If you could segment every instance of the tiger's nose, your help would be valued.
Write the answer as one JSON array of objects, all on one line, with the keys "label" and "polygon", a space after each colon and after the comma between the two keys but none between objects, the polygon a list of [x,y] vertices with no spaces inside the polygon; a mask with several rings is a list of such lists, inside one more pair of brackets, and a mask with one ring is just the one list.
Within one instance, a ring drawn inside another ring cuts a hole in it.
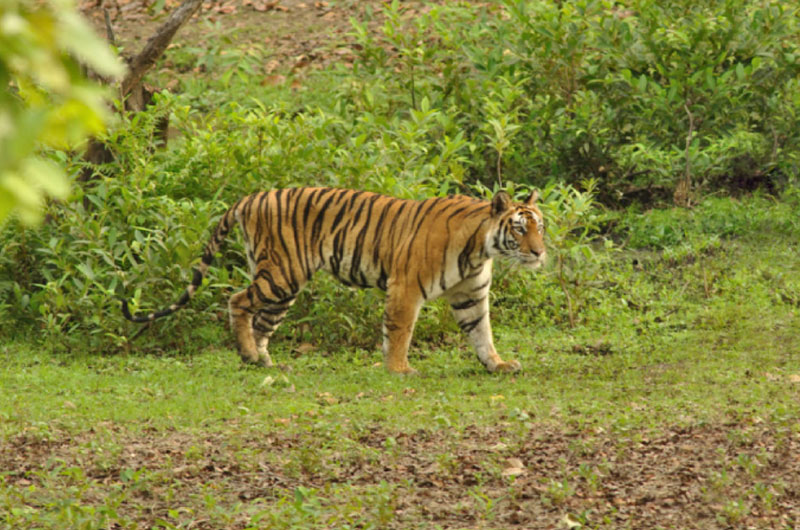
[{"label": "tiger's nose", "polygon": [[546,258],[546,249],[543,248],[539,249],[535,249],[531,248],[530,253],[534,256],[541,262],[543,262]]}]

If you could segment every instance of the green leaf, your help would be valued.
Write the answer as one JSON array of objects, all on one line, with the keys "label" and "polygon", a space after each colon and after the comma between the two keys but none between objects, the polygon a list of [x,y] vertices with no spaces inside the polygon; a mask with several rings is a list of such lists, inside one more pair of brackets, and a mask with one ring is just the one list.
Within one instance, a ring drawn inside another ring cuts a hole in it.
[{"label": "green leaf", "polygon": [[84,63],[105,77],[121,78],[125,71],[125,66],[114,54],[106,43],[94,34],[92,29],[77,12],[69,9],[58,8],[58,31],[56,37],[60,46],[72,53]]},{"label": "green leaf", "polygon": [[23,162],[22,171],[26,179],[49,195],[58,198],[66,198],[69,193],[69,184],[65,175],[62,169],[49,161],[33,158],[28,158]]}]

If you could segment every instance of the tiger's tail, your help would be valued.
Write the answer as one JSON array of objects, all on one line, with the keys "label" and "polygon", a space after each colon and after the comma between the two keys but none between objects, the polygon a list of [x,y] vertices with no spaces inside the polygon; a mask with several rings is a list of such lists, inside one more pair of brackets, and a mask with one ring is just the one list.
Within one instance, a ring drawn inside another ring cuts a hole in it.
[{"label": "tiger's tail", "polygon": [[129,311],[128,300],[121,298],[121,308],[123,316],[128,320],[134,322],[149,322],[171,314],[180,309],[187,304],[201,284],[206,273],[213,260],[214,254],[218,251],[233,225],[236,212],[243,201],[239,201],[226,212],[219,221],[215,230],[206,245],[202,256],[200,265],[193,270],[193,279],[178,300],[164,309],[146,314],[139,313],[133,314]]}]

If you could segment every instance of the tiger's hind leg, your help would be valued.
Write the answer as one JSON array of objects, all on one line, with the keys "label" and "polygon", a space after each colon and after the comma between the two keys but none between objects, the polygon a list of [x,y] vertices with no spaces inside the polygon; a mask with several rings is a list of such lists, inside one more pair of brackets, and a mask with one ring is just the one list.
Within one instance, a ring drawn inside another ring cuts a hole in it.
[{"label": "tiger's hind leg", "polygon": [[258,267],[254,281],[248,288],[233,295],[229,301],[229,311],[231,326],[235,336],[240,356],[244,362],[272,366],[272,361],[267,350],[269,338],[280,323],[294,300],[302,285],[295,281],[290,288],[287,281],[283,279],[281,267],[268,267],[263,265]]},{"label": "tiger's hind leg", "polygon": [[293,297],[287,300],[276,302],[269,302],[253,316],[252,324],[257,353],[258,353],[258,362],[266,366],[272,366],[272,361],[268,352],[268,344],[271,336],[280,324],[291,306],[296,299]]},{"label": "tiger's hind leg", "polygon": [[386,367],[388,371],[400,374],[413,374],[417,371],[408,364],[408,351],[415,323],[422,304],[421,294],[402,289],[389,287],[384,316],[383,329],[383,349]]}]

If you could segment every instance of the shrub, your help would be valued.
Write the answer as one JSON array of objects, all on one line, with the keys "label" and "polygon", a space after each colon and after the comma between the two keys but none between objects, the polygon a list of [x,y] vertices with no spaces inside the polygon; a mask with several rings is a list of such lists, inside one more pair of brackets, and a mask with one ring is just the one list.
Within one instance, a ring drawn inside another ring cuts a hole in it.
[{"label": "shrub", "polygon": [[[586,178],[598,178],[604,200],[618,200],[625,195],[668,194],[681,185],[711,187],[757,181],[797,175],[798,44],[795,38],[800,22],[798,7],[774,0],[756,4],[742,0],[719,0],[702,3],[679,0],[666,2],[634,1],[619,4],[597,1],[560,3],[509,1],[482,10],[461,5],[437,6],[400,29],[399,3],[387,7],[388,21],[382,38],[397,54],[374,53],[383,47],[359,31],[365,53],[361,58],[367,71],[380,72],[385,83],[405,87],[395,92],[394,107],[407,108],[423,94],[460,124],[473,155],[467,164],[471,180],[489,183],[496,180],[501,159],[504,174],[511,180],[542,186],[555,175],[575,184]],[[502,141],[511,134],[514,142]]]},{"label": "shrub", "polygon": [[[611,3],[583,0],[557,3],[512,1],[480,6],[449,2],[409,19],[398,1],[385,7],[386,24],[377,38],[356,22],[353,34],[361,54],[351,70],[340,66],[308,75],[303,91],[256,85],[260,48],[214,47],[198,54],[177,50],[179,63],[196,60],[212,71],[208,78],[185,80],[183,94],[161,94],[151,110],[123,120],[107,139],[117,158],[98,170],[100,179],[48,208],[49,220],[43,227],[25,230],[10,222],[0,232],[0,325],[8,332],[42,331],[64,343],[87,340],[96,349],[125,347],[135,330],[121,318],[116,297],[131,297],[135,307],[145,310],[171,303],[189,281],[189,271],[219,214],[241,195],[268,188],[314,184],[367,189],[413,199],[456,192],[479,194],[502,187],[521,194],[532,186],[542,189],[553,265],[542,275],[524,275],[499,265],[495,298],[509,304],[508,321],[515,321],[520,306],[553,323],[577,323],[600,270],[598,200],[614,203],[629,196],[668,197],[685,181],[710,188],[745,176],[796,181],[798,132],[797,47],[798,8],[773,0],[754,4],[740,0]],[[622,216],[619,231],[632,247],[665,250],[687,241],[735,236],[768,225],[759,219],[768,199],[757,199],[754,207],[715,197],[690,210],[653,211],[639,217],[637,208]],[[318,279],[298,301],[282,334],[333,346],[344,343],[366,346],[377,343],[379,293],[364,290],[342,298],[333,281]],[[240,248],[233,238],[189,308],[138,339],[143,347],[180,345],[192,336],[196,322],[225,321],[225,293],[248,281]],[[434,305],[421,316],[419,337],[433,340],[453,328],[445,306]],[[164,151],[152,149],[155,122],[167,112],[179,134]],[[796,233],[798,221],[782,212],[780,230]],[[66,154],[57,153],[61,164],[73,175],[81,166]],[[783,199],[787,209],[799,202],[790,186]]]}]

